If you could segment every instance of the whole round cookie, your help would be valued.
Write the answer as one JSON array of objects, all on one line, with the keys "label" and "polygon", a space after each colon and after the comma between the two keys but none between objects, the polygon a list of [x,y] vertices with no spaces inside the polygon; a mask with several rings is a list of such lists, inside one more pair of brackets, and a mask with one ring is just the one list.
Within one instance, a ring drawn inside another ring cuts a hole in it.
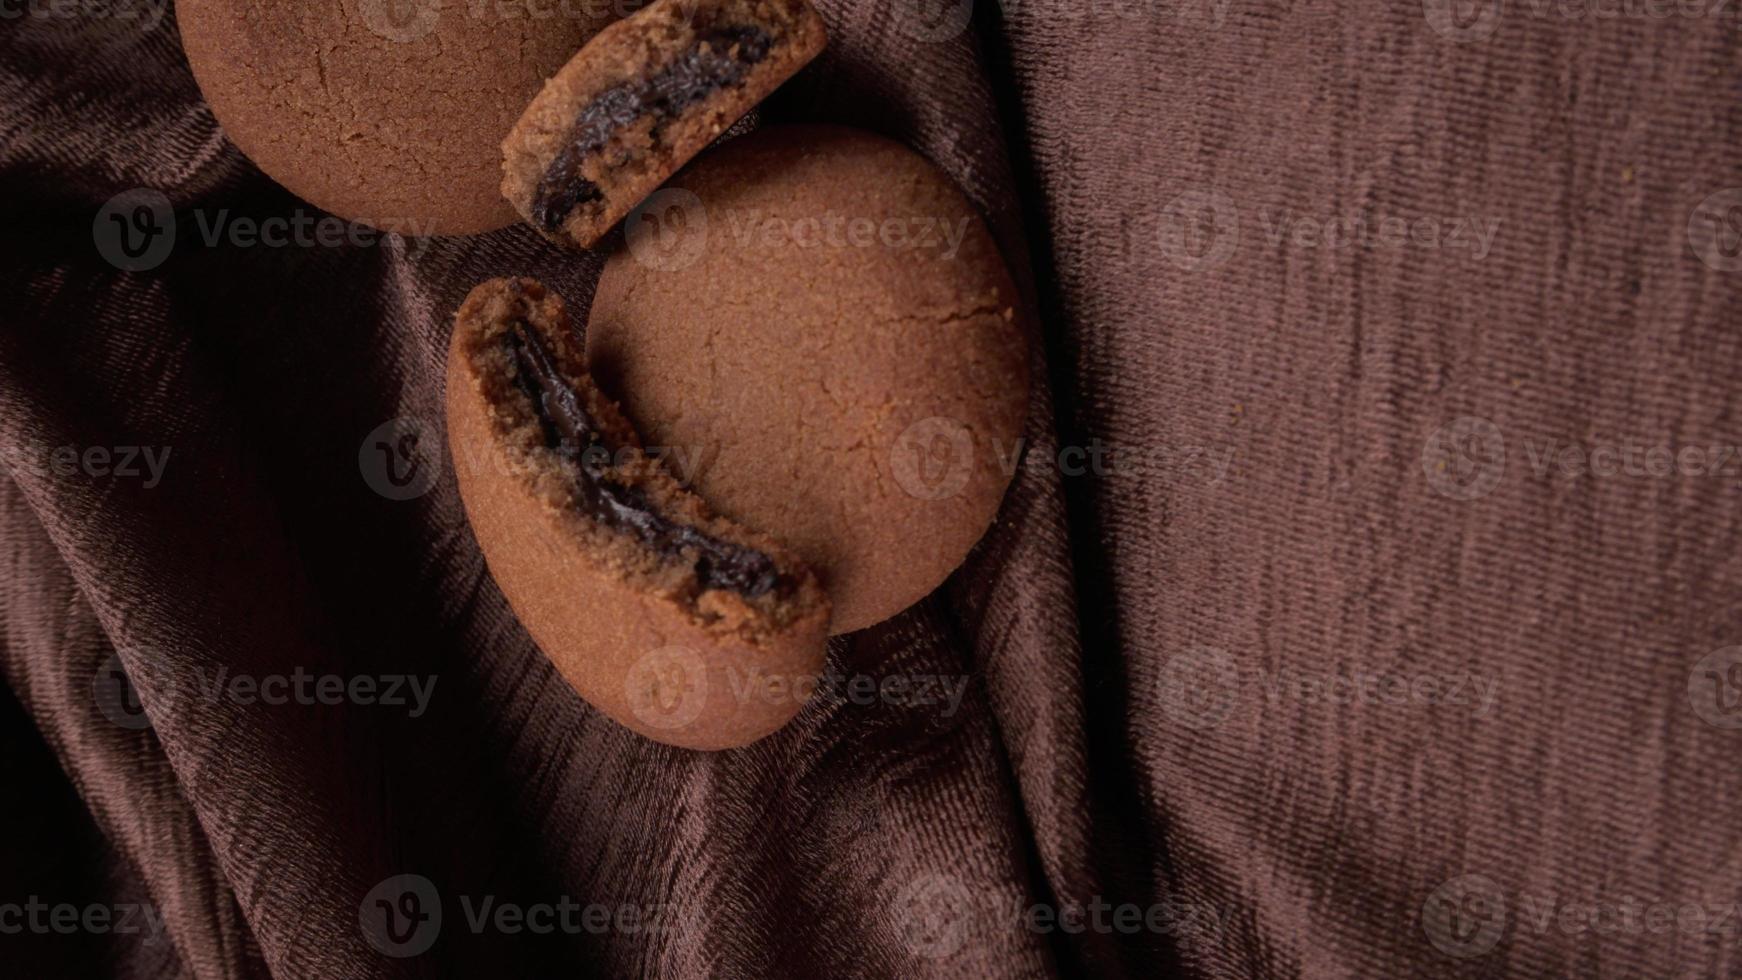
[{"label": "whole round cookie", "polygon": [[970,203],[942,172],[898,142],[832,125],[763,128],[704,155],[627,218],[627,247],[606,263],[591,312],[586,344],[591,368],[646,438],[721,514],[774,535],[818,571],[834,605],[831,633],[851,632],[892,616],[933,590],[958,566],[992,521],[1015,466],[1028,387],[1024,334],[1017,319],[1015,291],[1002,257]]},{"label": "whole round cookie", "polygon": [[549,4],[512,0],[478,3],[465,0],[177,0],[177,18],[190,67],[225,134],[262,170],[303,199],[340,217],[407,234],[469,234],[501,228],[517,217],[499,192],[501,141],[548,77],[610,19],[619,4]]}]

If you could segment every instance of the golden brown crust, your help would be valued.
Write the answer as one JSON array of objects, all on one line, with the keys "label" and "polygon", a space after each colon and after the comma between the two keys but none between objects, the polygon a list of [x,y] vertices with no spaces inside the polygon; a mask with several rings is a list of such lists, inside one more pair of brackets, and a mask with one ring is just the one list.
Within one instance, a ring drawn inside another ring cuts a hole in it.
[{"label": "golden brown crust", "polygon": [[609,259],[596,294],[585,341],[596,375],[646,437],[660,444],[700,444],[719,448],[695,485],[720,512],[753,526],[779,528],[784,541],[817,569],[833,602],[836,633],[865,627],[896,613],[938,587],[990,525],[1016,464],[1028,390],[1025,336],[1016,315],[1016,293],[1001,256],[971,205],[949,179],[917,154],[885,138],[837,126],[766,127],[711,151],[670,183],[670,190],[694,194],[682,233],[667,243],[644,241]]},{"label": "golden brown crust", "polygon": [[[468,517],[497,584],[533,638],[580,695],[625,726],[667,744],[706,749],[742,746],[773,731],[795,714],[822,664],[830,608],[813,575],[773,540],[719,518],[654,462],[632,450],[641,445],[614,406],[587,383],[578,345],[573,342],[560,300],[533,280],[493,280],[474,289],[458,313],[449,359],[447,397],[450,445]],[[637,481],[665,512],[726,540],[764,549],[797,583],[790,595],[747,598],[719,588],[697,591],[681,565],[652,555],[627,535],[590,521],[573,506],[571,472],[539,443],[524,394],[505,388],[504,374],[494,362],[504,324],[516,316],[535,317],[557,360],[610,440],[630,449],[625,478]]]},{"label": "golden brown crust", "polygon": [[[667,178],[823,50],[827,40],[822,21],[806,0],[660,0],[603,30],[552,77],[527,107],[502,144],[502,194],[521,216],[552,241],[589,248]],[[546,172],[572,140],[578,115],[604,91],[644,79],[702,43],[710,30],[725,25],[762,25],[779,37],[765,59],[750,67],[743,79],[683,111],[677,119],[657,123],[645,115],[616,133],[606,148],[587,157],[582,171],[603,195],[601,199],[575,208],[555,231],[544,226],[536,212],[535,195]]]}]

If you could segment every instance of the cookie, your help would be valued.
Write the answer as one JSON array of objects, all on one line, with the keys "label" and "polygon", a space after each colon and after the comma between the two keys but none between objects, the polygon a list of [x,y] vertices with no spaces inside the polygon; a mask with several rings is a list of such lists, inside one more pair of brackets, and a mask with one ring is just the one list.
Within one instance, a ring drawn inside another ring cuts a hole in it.
[{"label": "cookie", "polygon": [[822,21],[805,0],[660,0],[601,31],[555,75],[531,102],[502,145],[502,193],[528,222],[553,241],[591,247],[644,197],[823,49],[827,40]]},{"label": "cookie", "polygon": [[532,637],[581,696],[618,722],[657,741],[696,749],[720,749],[745,745],[783,725],[801,706],[823,664],[830,605],[813,572],[775,540],[717,516],[647,451],[613,403],[594,387],[560,299],[532,279],[497,279],[476,286],[457,313],[449,357],[446,394],[450,447],[466,512],[493,578]]},{"label": "cookie", "polygon": [[595,374],[652,444],[683,448],[700,458],[693,487],[723,514],[771,530],[817,569],[834,605],[833,632],[857,630],[895,614],[936,588],[960,563],[993,520],[1018,458],[1028,387],[1026,347],[1013,283],[995,244],[971,204],[942,172],[902,145],[865,132],[826,126],[766,127],[708,152],[629,219],[628,248],[608,259],[591,312],[586,343]]},{"label": "cookie", "polygon": [[469,234],[503,227],[516,218],[499,193],[500,141],[544,81],[613,16],[617,4],[444,3],[373,0],[310,3],[305,0],[178,0],[175,10],[190,67],[226,136],[264,172],[307,202],[340,217],[407,234]]}]

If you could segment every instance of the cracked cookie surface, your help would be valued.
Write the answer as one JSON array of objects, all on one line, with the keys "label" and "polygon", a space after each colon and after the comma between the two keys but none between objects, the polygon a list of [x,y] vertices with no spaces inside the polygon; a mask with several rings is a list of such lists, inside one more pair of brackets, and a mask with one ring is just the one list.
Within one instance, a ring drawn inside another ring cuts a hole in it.
[{"label": "cracked cookie surface", "polygon": [[1013,285],[1000,254],[970,203],[943,173],[911,150],[870,133],[830,126],[767,127],[716,148],[670,182],[671,190],[695,195],[666,235],[635,240],[608,261],[590,315],[587,344],[595,374],[649,441],[691,448],[699,458],[694,485],[723,515],[771,529],[818,570],[834,604],[834,632],[857,630],[893,615],[933,590],[957,567],[993,519],[1018,460],[1028,389],[1026,344]]},{"label": "cracked cookie surface", "polygon": [[225,135],[263,171],[307,202],[340,216],[404,234],[469,234],[504,227],[516,217],[499,192],[500,141],[550,74],[614,17],[615,4],[563,4],[553,17],[512,4],[401,4],[367,0],[176,0],[176,15],[189,64]]}]

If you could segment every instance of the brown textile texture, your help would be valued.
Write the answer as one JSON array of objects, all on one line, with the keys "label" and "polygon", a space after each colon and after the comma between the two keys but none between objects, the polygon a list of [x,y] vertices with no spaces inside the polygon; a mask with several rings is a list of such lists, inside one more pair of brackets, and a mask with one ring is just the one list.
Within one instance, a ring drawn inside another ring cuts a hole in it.
[{"label": "brown textile texture", "polygon": [[[832,642],[833,672],[908,686],[815,699],[789,728],[746,750],[705,756],[634,737],[578,700],[531,643],[486,573],[445,460],[441,372],[452,310],[482,278],[531,274],[563,292],[583,323],[601,262],[568,256],[524,227],[480,237],[270,246],[245,240],[256,221],[318,217],[228,146],[198,95],[163,0],[87,4],[6,3],[0,25],[0,449],[0,731],[0,972],[20,976],[1295,977],[1742,976],[1742,459],[1742,24],[1733,5],[1415,0],[1295,4],[1247,0],[821,0],[831,49],[763,108],[761,119],[853,123],[901,139],[945,168],[983,210],[1037,315],[1027,452],[993,531],[945,587],[892,622]],[[396,706],[321,683],[436,681]],[[440,16],[495,16],[504,6],[446,1]],[[926,703],[934,679],[966,684],[959,702]]]}]

